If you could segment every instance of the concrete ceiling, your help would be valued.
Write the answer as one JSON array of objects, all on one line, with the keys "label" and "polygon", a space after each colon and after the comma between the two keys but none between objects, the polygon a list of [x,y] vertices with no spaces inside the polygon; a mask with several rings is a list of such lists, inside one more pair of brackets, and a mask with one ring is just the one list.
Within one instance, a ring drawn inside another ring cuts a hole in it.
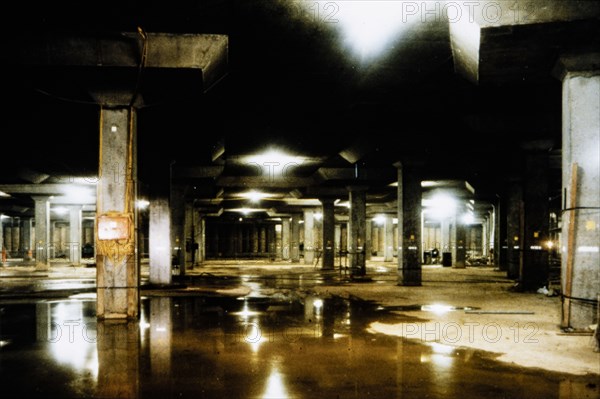
[{"label": "concrete ceiling", "polygon": [[[227,75],[202,86],[193,71],[182,69],[164,72],[147,68],[142,79],[143,103],[138,120],[139,172],[143,192],[174,162],[174,181],[188,186],[188,196],[209,207],[241,207],[245,201],[235,196],[250,189],[268,190],[273,196],[268,207],[288,212],[320,197],[341,198],[349,184],[366,183],[371,187],[369,200],[374,208],[394,200],[395,161],[419,162],[424,180],[469,181],[480,199],[491,200],[502,193],[503,182],[520,174],[526,144],[544,142],[543,149],[560,155],[561,83],[550,74],[559,53],[599,47],[599,2],[579,1],[479,1],[471,23],[465,2],[457,2],[465,13],[459,23],[450,23],[423,13],[407,7],[421,2],[391,2],[407,15],[407,23],[377,19],[375,25],[394,33],[378,56],[356,55],[345,22],[351,2],[329,2],[339,8],[325,8],[326,2],[314,2],[312,11],[294,1],[207,0],[179,2],[104,2],[94,10],[59,2],[32,8],[24,4],[2,24],[5,72],[0,79],[9,103],[0,110],[4,124],[0,184],[31,184],[60,183],[60,176],[94,176],[98,170],[98,107],[90,86],[115,77],[113,69],[97,68],[93,80],[82,66],[37,68],[43,43],[56,36],[72,37],[76,45],[62,47],[53,54],[59,63],[71,49],[82,57],[93,43],[103,43],[124,31],[133,39],[138,26],[151,33],[219,34],[228,36]],[[268,180],[243,158],[274,146],[305,158],[281,181]],[[26,200],[15,197],[1,200],[0,207],[27,206]],[[134,85],[137,75],[121,75],[125,85]],[[553,179],[552,186],[559,190],[561,180]],[[450,3],[431,3],[442,10]]]}]

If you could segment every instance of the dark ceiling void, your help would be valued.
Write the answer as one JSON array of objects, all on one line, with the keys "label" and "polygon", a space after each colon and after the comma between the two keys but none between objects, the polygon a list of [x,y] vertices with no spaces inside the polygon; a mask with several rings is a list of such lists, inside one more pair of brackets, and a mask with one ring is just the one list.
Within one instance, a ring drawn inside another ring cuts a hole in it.
[{"label": "dark ceiling void", "polygon": [[[502,192],[504,182],[521,173],[525,154],[533,149],[559,156],[561,139],[561,83],[550,74],[558,53],[599,43],[598,13],[572,17],[541,17],[533,23],[481,25],[477,62],[478,82],[457,71],[457,54],[452,37],[454,27],[441,20],[412,24],[386,44],[383,54],[369,59],[352,53],[342,26],[342,9],[335,24],[325,8],[313,15],[297,2],[273,1],[210,0],[168,2],[109,2],[92,9],[77,2],[55,2],[19,12],[5,17],[2,25],[5,71],[0,78],[6,100],[0,112],[3,122],[1,183],[31,183],[30,172],[53,176],[90,176],[97,172],[99,108],[88,88],[116,81],[129,88],[138,85],[143,101],[138,113],[138,174],[143,187],[157,183],[156,176],[169,176],[173,164],[178,175],[175,181],[188,186],[190,196],[205,200],[214,199],[222,189],[229,195],[238,191],[264,188],[288,197],[316,198],[320,195],[339,197],[347,185],[361,182],[394,197],[395,161],[418,162],[425,180],[468,180],[482,200],[492,201]],[[12,51],[28,51],[22,44],[55,35],[100,38],[139,30],[154,32],[227,34],[228,38],[228,73],[207,90],[200,89],[203,77],[188,71],[165,71],[149,68],[128,73],[109,68],[37,67],[23,65]],[[254,167],[242,158],[272,148],[303,157],[305,163],[292,169],[287,182],[264,185]],[[560,188],[559,174],[552,174],[551,187]]]}]

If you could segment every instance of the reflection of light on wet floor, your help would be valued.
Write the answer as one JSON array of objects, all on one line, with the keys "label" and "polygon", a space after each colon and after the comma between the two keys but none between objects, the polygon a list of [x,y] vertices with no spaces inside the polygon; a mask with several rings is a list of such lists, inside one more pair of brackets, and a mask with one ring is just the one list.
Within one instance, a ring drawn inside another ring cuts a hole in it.
[{"label": "reflection of light on wet floor", "polygon": [[454,352],[454,348],[448,345],[444,345],[436,342],[432,342],[427,344],[432,348],[433,353],[422,353],[420,359],[421,363],[431,363],[437,366],[442,368],[446,368],[451,366],[454,360],[452,356]]},{"label": "reflection of light on wet floor", "polygon": [[67,365],[78,371],[84,370],[88,370],[95,379],[98,373],[98,356],[96,346],[96,325],[95,321],[86,320],[83,311],[83,304],[86,302],[75,300],[51,302],[47,304],[51,310],[47,341],[52,355],[57,362]]},{"label": "reflection of light on wet floor", "polygon": [[273,367],[267,381],[267,385],[264,393],[262,397],[264,399],[284,399],[289,397],[285,387],[284,380],[282,375],[277,368],[278,367]]},{"label": "reflection of light on wet floor", "polygon": [[454,310],[456,309],[452,306],[439,304],[435,304],[431,305],[422,305],[421,310],[425,311],[429,311],[434,313],[437,314],[443,314]]},{"label": "reflection of light on wet floor", "polygon": [[81,294],[77,294],[69,296],[69,299],[95,299],[97,298],[97,294],[95,293],[79,293]]}]

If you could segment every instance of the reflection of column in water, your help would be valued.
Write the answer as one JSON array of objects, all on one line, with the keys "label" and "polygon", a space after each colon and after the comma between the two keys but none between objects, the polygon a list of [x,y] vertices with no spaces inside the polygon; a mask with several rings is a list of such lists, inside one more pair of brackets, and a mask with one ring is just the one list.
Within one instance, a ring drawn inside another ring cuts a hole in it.
[{"label": "reflection of column in water", "polygon": [[152,392],[160,392],[160,396],[168,394],[165,390],[169,390],[170,385],[171,367],[172,329],[171,298],[165,297],[150,298],[150,315],[149,319],[150,329],[149,333],[150,337],[150,355],[151,377],[152,384],[154,388]]},{"label": "reflection of column in water", "polygon": [[121,320],[98,320],[97,329],[97,344],[99,365],[98,370],[98,383],[97,396],[105,398],[139,398],[139,356],[140,336],[138,323]]},{"label": "reflection of column in water", "polygon": [[50,310],[50,304],[46,302],[37,302],[36,305],[36,336],[38,342],[48,342],[51,335]]}]

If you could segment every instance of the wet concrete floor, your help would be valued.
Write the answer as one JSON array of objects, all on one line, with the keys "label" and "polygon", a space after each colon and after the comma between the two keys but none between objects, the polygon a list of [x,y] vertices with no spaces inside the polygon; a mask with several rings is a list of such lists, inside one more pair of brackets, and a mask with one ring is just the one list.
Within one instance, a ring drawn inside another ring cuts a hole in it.
[{"label": "wet concrete floor", "polygon": [[208,275],[189,282],[191,286],[234,287],[241,283],[252,292],[244,296],[202,295],[178,296],[146,294],[142,299],[142,314],[139,322],[98,321],[95,316],[95,298],[87,291],[63,298],[47,299],[22,297],[0,299],[0,384],[3,398],[377,398],[552,398],[568,399],[600,398],[600,383],[595,376],[574,376],[512,366],[498,362],[489,353],[431,343],[420,343],[397,337],[368,333],[367,328],[372,321],[397,322],[411,319],[411,308],[386,308],[372,302],[334,297],[321,298],[311,294],[309,288],[325,277],[313,276],[305,283],[299,276],[222,278]]}]

